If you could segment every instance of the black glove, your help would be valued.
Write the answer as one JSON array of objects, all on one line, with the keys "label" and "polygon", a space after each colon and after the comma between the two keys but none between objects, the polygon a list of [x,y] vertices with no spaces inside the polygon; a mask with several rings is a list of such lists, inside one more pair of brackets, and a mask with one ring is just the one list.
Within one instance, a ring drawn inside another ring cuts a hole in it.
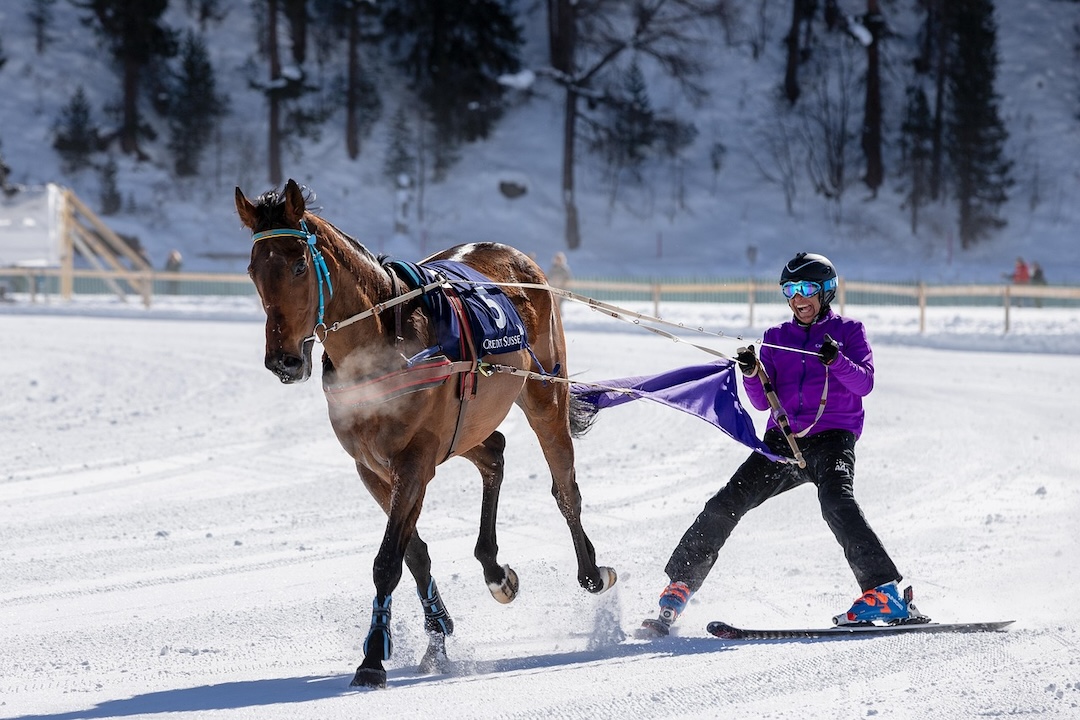
[{"label": "black glove", "polygon": [[758,362],[753,346],[740,348],[737,350],[736,359],[739,369],[743,375],[748,377],[757,374]]},{"label": "black glove", "polygon": [[820,359],[823,365],[827,366],[832,364],[840,354],[838,343],[828,334],[826,334],[820,352]]}]

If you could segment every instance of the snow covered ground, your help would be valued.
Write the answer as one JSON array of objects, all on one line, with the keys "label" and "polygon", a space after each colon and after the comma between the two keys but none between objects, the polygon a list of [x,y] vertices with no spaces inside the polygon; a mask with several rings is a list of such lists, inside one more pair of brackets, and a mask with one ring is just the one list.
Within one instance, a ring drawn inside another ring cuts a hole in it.
[{"label": "snow covered ground", "polygon": [[[848,309],[869,324],[876,351],[877,387],[868,399],[856,487],[863,509],[910,582],[923,611],[941,621],[1017,619],[1008,633],[730,644],[705,635],[710,619],[764,627],[820,625],[849,604],[858,590],[808,488],[800,488],[747,515],[670,638],[646,643],[626,637],[655,607],[667,555],[702,504],[741,462],[747,450],[695,418],[645,401],[607,410],[577,446],[585,523],[601,562],[619,570],[619,584],[605,596],[591,596],[577,586],[570,538],[553,502],[538,445],[516,409],[502,426],[509,440],[500,519],[500,558],[518,570],[523,592],[509,607],[492,601],[472,554],[481,494],[472,465],[456,459],[441,467],[420,519],[441,591],[458,627],[449,644],[453,673],[425,677],[414,672],[425,645],[420,608],[407,581],[394,596],[395,649],[385,692],[349,688],[370,617],[372,559],[384,522],[331,433],[318,383],[285,387],[262,367],[262,327],[256,306],[242,304],[220,313],[163,306],[149,312],[85,307],[0,307],[7,368],[0,403],[0,717],[20,719],[130,718],[317,719],[395,718],[874,718],[1080,717],[1080,626],[1072,607],[1080,586],[1080,472],[1071,409],[1080,394],[1080,329],[1076,311],[1016,309],[1011,333],[1003,334],[1001,310],[936,310],[928,334],[917,335],[913,310]],[[702,352],[570,305],[567,310],[571,369],[582,381],[646,373],[703,361]],[[757,337],[736,309],[685,306],[666,311],[671,318]],[[705,342],[731,355],[739,341],[714,339]]]}]

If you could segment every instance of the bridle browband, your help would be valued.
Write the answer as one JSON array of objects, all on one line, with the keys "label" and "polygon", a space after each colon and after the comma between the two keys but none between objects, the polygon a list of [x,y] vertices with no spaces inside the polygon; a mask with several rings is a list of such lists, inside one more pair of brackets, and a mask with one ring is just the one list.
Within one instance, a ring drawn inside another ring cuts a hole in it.
[{"label": "bridle browband", "polygon": [[318,318],[312,338],[316,338],[320,327],[325,330],[325,307],[324,284],[331,300],[333,296],[333,287],[328,268],[321,252],[316,246],[317,236],[309,231],[305,219],[300,219],[300,230],[285,228],[275,229],[254,233],[252,237],[253,244],[261,240],[282,237],[292,237],[300,240],[305,243],[310,254],[316,273],[319,296]]}]

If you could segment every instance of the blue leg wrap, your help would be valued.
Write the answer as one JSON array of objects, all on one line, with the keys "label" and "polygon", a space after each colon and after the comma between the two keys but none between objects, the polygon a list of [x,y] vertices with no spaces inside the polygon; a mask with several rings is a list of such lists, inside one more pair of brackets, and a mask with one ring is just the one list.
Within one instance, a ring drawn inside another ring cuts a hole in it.
[{"label": "blue leg wrap", "polygon": [[426,593],[417,592],[424,608],[425,620],[425,630],[429,633],[439,633],[443,635],[449,635],[453,633],[454,625],[452,620],[444,606],[433,578],[429,582]]},{"label": "blue leg wrap", "polygon": [[368,635],[364,644],[365,657],[370,655],[374,649],[381,653],[381,659],[388,659],[392,653],[393,646],[390,628],[391,606],[391,595],[386,595],[381,602],[378,596],[374,599],[371,624]]}]

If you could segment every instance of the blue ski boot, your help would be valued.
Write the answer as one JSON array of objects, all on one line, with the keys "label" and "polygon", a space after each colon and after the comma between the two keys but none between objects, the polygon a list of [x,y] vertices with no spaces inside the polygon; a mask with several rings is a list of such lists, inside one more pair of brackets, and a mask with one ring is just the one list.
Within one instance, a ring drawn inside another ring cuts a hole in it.
[{"label": "blue ski boot", "polygon": [[910,586],[901,593],[895,580],[868,590],[858,598],[846,613],[833,618],[834,624],[838,625],[899,624],[928,622],[929,618],[922,616],[912,602],[913,594]]},{"label": "blue ski boot", "polygon": [[677,581],[670,583],[661,594],[659,601],[660,610],[658,618],[645,620],[642,624],[643,635],[658,637],[668,635],[670,627],[684,610],[687,603],[693,593],[685,583]]}]

